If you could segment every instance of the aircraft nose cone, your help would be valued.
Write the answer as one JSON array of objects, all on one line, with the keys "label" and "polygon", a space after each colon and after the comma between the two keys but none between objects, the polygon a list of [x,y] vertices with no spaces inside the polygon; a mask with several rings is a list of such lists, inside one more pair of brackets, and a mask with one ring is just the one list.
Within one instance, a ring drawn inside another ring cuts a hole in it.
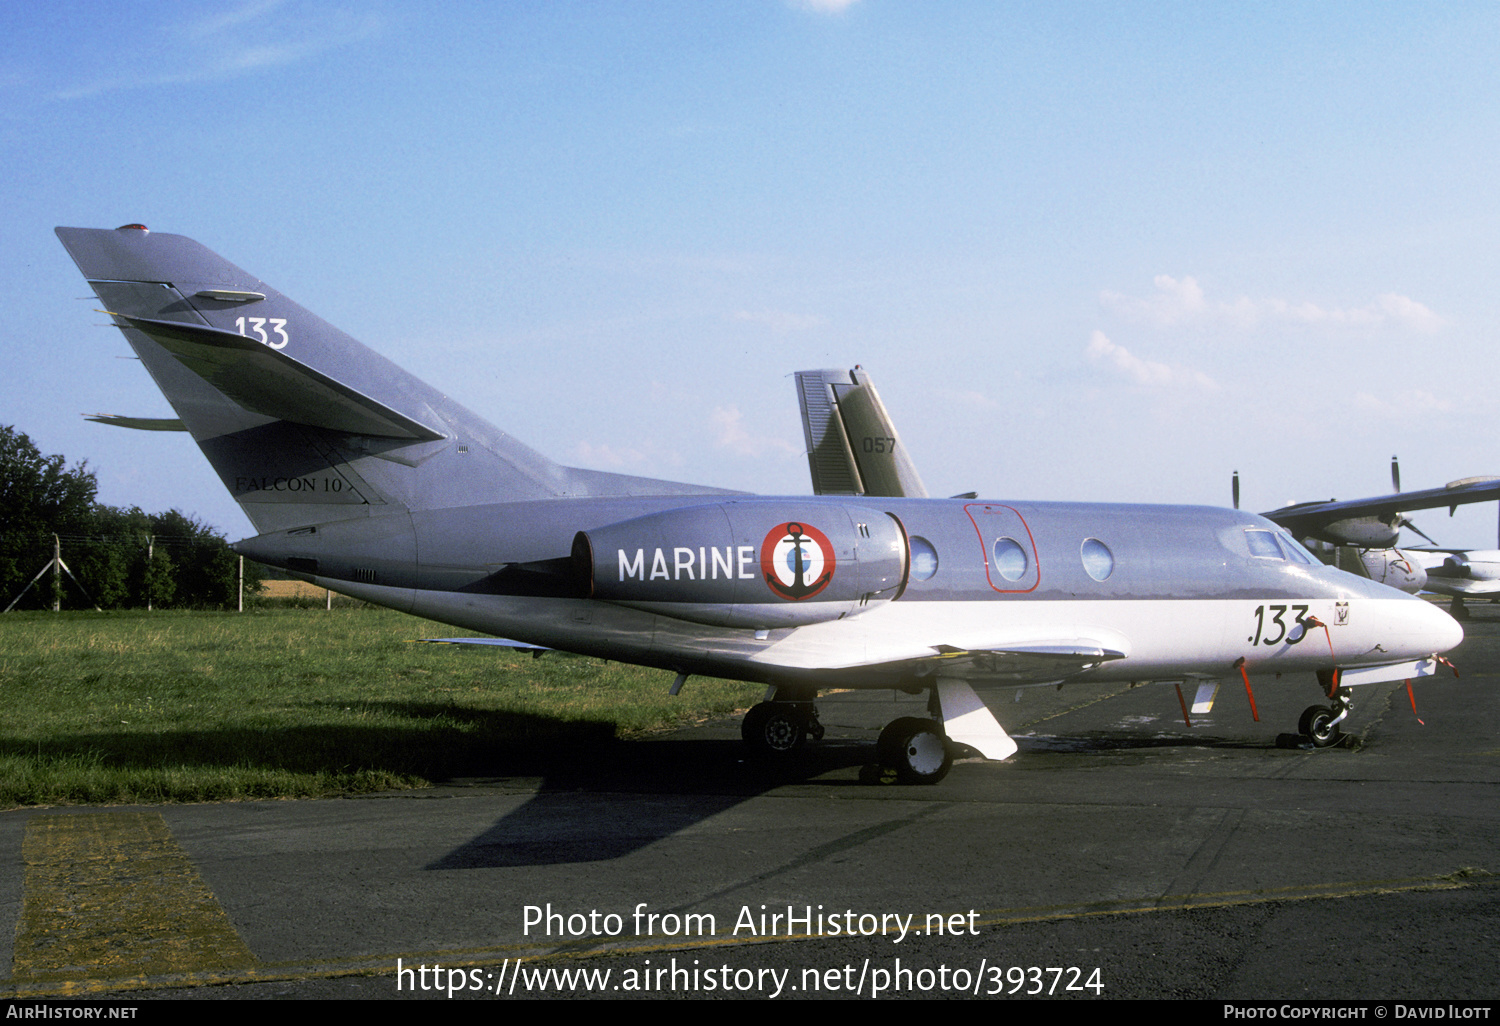
[{"label": "aircraft nose cone", "polygon": [[1464,632],[1462,626],[1445,611],[1433,604],[1424,600],[1418,600],[1418,607],[1415,611],[1414,633],[1420,633],[1423,640],[1421,646],[1424,651],[1430,651],[1435,654],[1446,652],[1456,647],[1464,640]]}]

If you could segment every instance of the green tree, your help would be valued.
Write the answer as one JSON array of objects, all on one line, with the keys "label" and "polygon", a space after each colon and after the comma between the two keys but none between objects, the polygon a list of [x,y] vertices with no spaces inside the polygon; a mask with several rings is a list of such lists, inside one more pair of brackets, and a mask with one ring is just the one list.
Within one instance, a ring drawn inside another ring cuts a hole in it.
[{"label": "green tree", "polygon": [[144,568],[143,591],[153,609],[172,606],[177,596],[177,582],[173,560],[165,547],[153,547],[150,557]]},{"label": "green tree", "polygon": [[[237,598],[238,559],[221,535],[183,512],[147,513],[136,507],[125,509],[97,504],[95,477],[82,463],[69,468],[63,456],[43,456],[28,437],[10,427],[0,427],[0,609],[12,599],[51,558],[54,532],[61,537],[64,559],[92,600],[104,608],[144,607],[149,593],[156,607],[234,608]],[[39,609],[51,605],[50,579],[31,589],[22,606]],[[246,562],[245,587],[251,594],[259,589],[263,571],[260,565]],[[64,602],[71,605],[83,602],[72,585],[64,582]]]},{"label": "green tree", "polygon": [[[165,513],[149,515],[149,519],[158,550],[164,546],[171,552],[175,566],[176,604],[183,607],[204,608],[228,608],[235,606],[237,595],[238,559],[220,534],[176,509]],[[260,586],[260,567],[246,562],[246,592],[258,591]]]},{"label": "green tree", "polygon": [[[82,462],[69,468],[61,455],[44,456],[28,436],[9,426],[0,426],[0,593],[8,603],[52,557],[52,534],[79,536],[87,534],[92,526],[97,485],[94,474]],[[44,590],[34,589],[28,596],[37,606],[50,599]]]}]

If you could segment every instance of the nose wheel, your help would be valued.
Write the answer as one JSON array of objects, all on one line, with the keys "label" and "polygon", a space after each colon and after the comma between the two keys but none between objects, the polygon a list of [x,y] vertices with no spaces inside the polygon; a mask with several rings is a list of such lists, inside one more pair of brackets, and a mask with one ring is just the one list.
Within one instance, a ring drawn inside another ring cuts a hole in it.
[{"label": "nose wheel", "polygon": [[1315,705],[1308,708],[1301,714],[1298,727],[1299,733],[1309,739],[1316,748],[1334,747],[1344,738],[1341,724],[1349,714],[1351,704],[1345,691],[1341,689],[1335,696],[1332,706]]}]

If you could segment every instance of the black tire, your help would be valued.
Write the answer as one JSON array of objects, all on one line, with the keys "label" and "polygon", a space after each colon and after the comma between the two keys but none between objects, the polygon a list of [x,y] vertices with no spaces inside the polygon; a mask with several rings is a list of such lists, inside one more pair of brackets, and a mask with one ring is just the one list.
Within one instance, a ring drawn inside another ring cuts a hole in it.
[{"label": "black tire", "polygon": [[784,757],[798,751],[805,741],[807,730],[806,718],[794,704],[782,702],[762,702],[751,708],[743,718],[741,728],[742,738],[754,754],[772,757]]},{"label": "black tire", "polygon": [[1324,706],[1312,706],[1304,711],[1299,721],[1299,733],[1309,738],[1317,749],[1337,745],[1342,737],[1342,731],[1338,723],[1334,722],[1335,714],[1332,709]]},{"label": "black tire", "polygon": [[935,721],[913,717],[903,717],[894,721],[883,730],[877,743],[877,756],[881,765],[895,770],[899,781],[908,784],[936,784],[946,776],[952,765],[951,747],[939,724]]}]

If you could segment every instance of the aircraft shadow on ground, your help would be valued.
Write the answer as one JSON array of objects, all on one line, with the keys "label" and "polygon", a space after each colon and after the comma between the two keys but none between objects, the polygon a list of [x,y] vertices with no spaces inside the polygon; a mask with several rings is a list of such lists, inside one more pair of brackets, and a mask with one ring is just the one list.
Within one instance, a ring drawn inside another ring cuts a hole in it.
[{"label": "aircraft shadow on ground", "polygon": [[[738,739],[618,740],[608,723],[464,709],[434,702],[366,703],[363,710],[385,723],[337,725],[319,724],[261,729],[190,729],[150,733],[111,731],[53,737],[45,746],[49,754],[89,753],[105,765],[130,768],[245,766],[296,772],[378,770],[424,777],[442,786],[502,786],[510,778],[524,778],[534,794],[483,832],[424,867],[433,871],[597,862],[624,857],[771,790],[815,781],[819,788],[861,787],[873,781],[874,746],[869,740],[828,738],[783,761],[768,763],[749,758]],[[1274,740],[1202,735],[1155,737],[1122,730],[1061,735],[1018,735],[1023,754],[1071,757],[1166,748],[1264,748]],[[0,756],[34,755],[36,746],[0,742]]]},{"label": "aircraft shadow on ground", "polygon": [[[0,757],[87,762],[104,770],[150,771],[213,778],[216,770],[236,770],[241,782],[220,794],[212,784],[188,785],[198,790],[175,794],[169,785],[133,782],[131,791],[77,795],[74,800],[158,800],[278,797],[297,791],[285,778],[258,784],[257,770],[289,774],[389,774],[421,777],[440,785],[503,785],[508,778],[524,778],[538,793],[481,835],[428,866],[433,869],[591,862],[621,857],[774,788],[799,783],[873,760],[873,745],[861,742],[830,742],[810,747],[786,763],[766,764],[747,758],[739,740],[619,740],[611,723],[467,709],[435,702],[371,702],[351,711],[376,722],[329,723],[321,703],[308,703],[322,722],[263,728],[182,728],[148,732],[121,729],[56,735],[43,743],[0,740]],[[822,782],[834,787],[857,782],[845,779]]]},{"label": "aircraft shadow on ground", "polygon": [[[1267,735],[1263,737],[1241,737],[1203,734],[1198,736],[1132,734],[1123,730],[1119,732],[1090,731],[1064,735],[1033,734],[1015,736],[1022,758],[1027,753],[1083,754],[1171,749],[1217,749],[1260,750],[1285,746],[1278,744],[1278,735]],[[1293,738],[1298,735],[1280,735]]]},{"label": "aircraft shadow on ground", "polygon": [[[425,867],[434,870],[490,868],[605,861],[623,857],[775,788],[816,781],[817,788],[866,787],[879,778],[873,771],[874,746],[866,741],[831,738],[808,748],[783,764],[766,765],[747,758],[741,742],[728,740],[668,740],[618,743],[598,748],[538,753],[529,760],[512,761],[513,772],[543,779],[538,793],[481,834]],[[1123,730],[1115,732],[1084,732],[1068,736],[1020,736],[1021,757],[1044,755],[1067,758],[1179,749],[1262,750],[1277,747],[1277,737],[1196,736],[1148,736]],[[902,788],[914,798],[933,796],[927,788]],[[852,777],[846,770],[858,767],[862,772]]]},{"label": "aircraft shadow on ground", "polygon": [[[778,787],[806,783],[834,771],[867,765],[874,759],[873,745],[861,742],[824,742],[782,763],[766,764],[747,758],[742,743],[728,740],[621,741],[604,748],[557,751],[538,756],[519,775],[543,777],[538,792],[483,833],[425,867],[431,870],[489,868],[606,861],[623,857]],[[843,778],[817,780],[819,787],[860,786],[857,781]]]}]

